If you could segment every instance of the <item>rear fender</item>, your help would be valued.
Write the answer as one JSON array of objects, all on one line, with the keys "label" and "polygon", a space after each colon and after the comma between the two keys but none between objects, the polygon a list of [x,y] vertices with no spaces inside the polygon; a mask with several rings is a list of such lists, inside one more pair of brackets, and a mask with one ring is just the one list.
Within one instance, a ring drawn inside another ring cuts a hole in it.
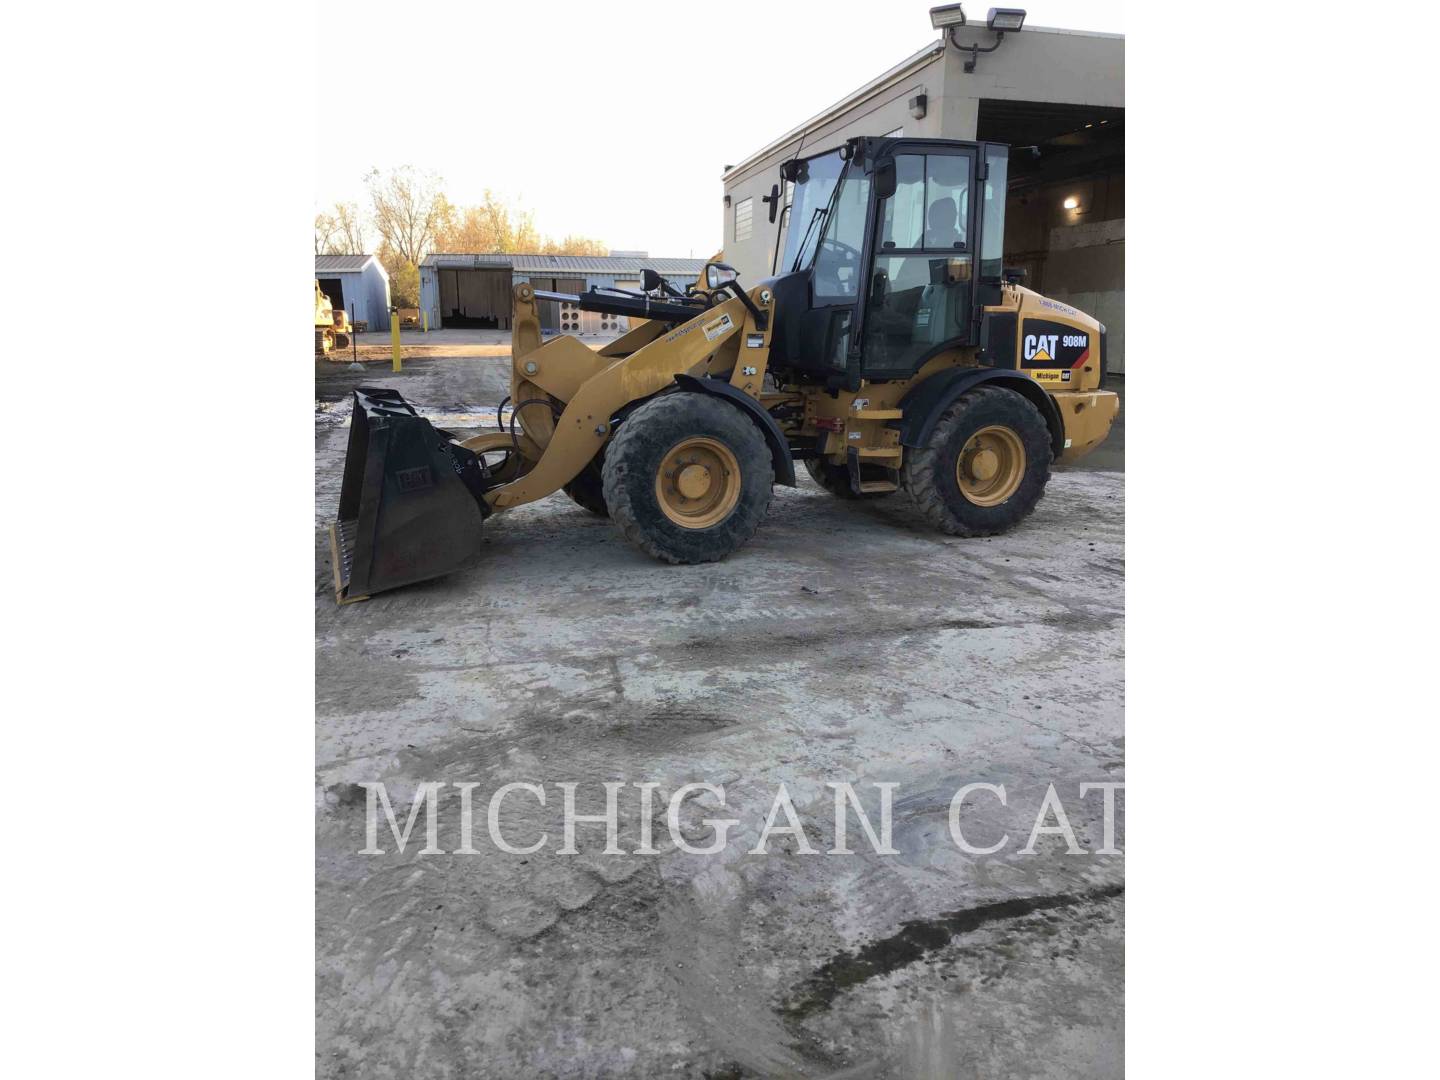
[{"label": "rear fender", "polygon": [[1013,370],[978,368],[952,368],[927,378],[909,391],[899,403],[905,416],[889,425],[899,430],[903,446],[923,448],[946,409],[965,393],[979,385],[1003,387],[1020,394],[1035,405],[1044,418],[1051,437],[1053,455],[1057,460],[1064,451],[1064,425],[1054,401],[1039,383],[1027,375]]}]

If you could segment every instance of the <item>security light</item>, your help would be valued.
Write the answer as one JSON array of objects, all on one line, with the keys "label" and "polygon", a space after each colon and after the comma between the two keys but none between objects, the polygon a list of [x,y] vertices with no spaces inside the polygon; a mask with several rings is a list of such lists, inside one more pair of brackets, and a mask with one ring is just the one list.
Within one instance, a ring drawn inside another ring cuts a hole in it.
[{"label": "security light", "polygon": [[930,9],[930,16],[933,29],[943,29],[951,27],[965,25],[966,19],[962,4],[956,3],[941,6]]},{"label": "security light", "polygon": [[1027,13],[1024,9],[992,8],[988,11],[987,26],[992,31],[1004,32],[1008,31],[1017,32],[1021,30]]},{"label": "security light", "polygon": [[1068,210],[1073,210],[1077,209],[1079,205],[1079,199],[1075,196],[1068,196],[1063,201],[1063,207]]},{"label": "security light", "polygon": [[987,47],[982,47],[979,43],[963,44],[955,39],[956,28],[965,25],[965,19],[960,4],[931,9],[932,25],[937,28],[944,28],[947,40],[960,52],[969,52],[970,56],[964,63],[963,69],[965,73],[974,73],[979,54],[993,52],[998,49],[1007,31],[1018,32],[1022,28],[1026,15],[1025,9],[991,8],[988,13],[987,28],[995,37],[994,43]]}]

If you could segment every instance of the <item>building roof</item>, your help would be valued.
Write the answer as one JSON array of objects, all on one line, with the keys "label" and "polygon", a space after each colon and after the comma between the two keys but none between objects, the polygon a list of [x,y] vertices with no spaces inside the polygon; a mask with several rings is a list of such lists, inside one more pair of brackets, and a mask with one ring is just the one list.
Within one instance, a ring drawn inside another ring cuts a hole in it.
[{"label": "building roof", "polygon": [[649,268],[663,274],[699,274],[706,263],[706,259],[611,256],[587,256],[504,253],[464,254],[456,253],[437,253],[426,256],[421,266],[445,268],[508,268],[521,273],[638,274],[641,269]]},{"label": "building roof", "polygon": [[323,272],[353,272],[362,270],[374,256],[369,254],[345,255],[315,255],[315,267],[317,274]]}]

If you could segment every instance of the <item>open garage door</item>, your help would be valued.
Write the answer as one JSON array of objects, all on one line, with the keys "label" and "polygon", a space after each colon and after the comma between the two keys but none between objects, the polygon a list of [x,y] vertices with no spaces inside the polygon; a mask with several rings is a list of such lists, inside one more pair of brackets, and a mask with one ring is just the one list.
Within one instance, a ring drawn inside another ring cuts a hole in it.
[{"label": "open garage door", "polygon": [[438,273],[440,298],[441,325],[448,328],[464,327],[509,330],[511,314],[511,286],[512,274],[510,268],[488,268],[484,269],[440,269]]},{"label": "open garage door", "polygon": [[1026,270],[1026,284],[1050,298],[1084,310],[1107,326],[1108,371],[1122,375],[1125,362],[1124,315],[1124,112],[1122,108],[982,98],[978,108],[977,139],[1010,144],[1003,265]]}]

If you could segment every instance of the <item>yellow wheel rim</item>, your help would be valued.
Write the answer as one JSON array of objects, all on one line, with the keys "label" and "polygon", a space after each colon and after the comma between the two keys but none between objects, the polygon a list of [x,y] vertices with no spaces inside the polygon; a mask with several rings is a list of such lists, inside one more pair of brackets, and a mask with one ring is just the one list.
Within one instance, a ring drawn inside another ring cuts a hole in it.
[{"label": "yellow wheel rim", "polygon": [[655,483],[657,500],[664,514],[673,522],[683,527],[694,529],[708,528],[725,519],[738,502],[741,490],[741,474],[737,459],[728,447],[717,440],[706,437],[694,437],[678,443],[664,455]]},{"label": "yellow wheel rim", "polygon": [[977,431],[964,446],[957,461],[956,468],[958,485],[965,498],[974,505],[993,506],[1002,503],[1013,495],[1020,485],[1025,472],[1026,458],[1024,447],[1017,433],[1007,427],[992,425]]}]

